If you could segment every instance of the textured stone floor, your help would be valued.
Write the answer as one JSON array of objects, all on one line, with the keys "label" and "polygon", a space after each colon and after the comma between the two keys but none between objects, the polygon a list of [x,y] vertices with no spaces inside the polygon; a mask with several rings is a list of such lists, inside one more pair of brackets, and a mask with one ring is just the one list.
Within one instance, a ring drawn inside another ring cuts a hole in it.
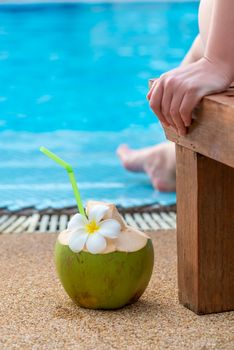
[{"label": "textured stone floor", "polygon": [[53,249],[56,237],[54,234],[0,235],[0,350],[23,349],[67,349],[97,350],[122,349],[138,349],[155,350],[171,349],[234,350],[234,312],[204,316],[198,316],[178,304],[176,285],[176,253],[175,234],[172,230],[153,233],[153,238],[155,249],[155,266],[151,283],[142,298],[135,304],[117,311],[98,311],[82,309],[74,305],[69,299],[63,290],[56,276],[53,258]]}]

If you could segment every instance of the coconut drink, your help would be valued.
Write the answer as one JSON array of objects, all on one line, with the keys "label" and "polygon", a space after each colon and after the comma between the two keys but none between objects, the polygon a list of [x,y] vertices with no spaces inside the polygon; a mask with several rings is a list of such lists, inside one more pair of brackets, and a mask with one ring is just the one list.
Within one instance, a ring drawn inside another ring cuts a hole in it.
[{"label": "coconut drink", "polygon": [[82,307],[94,309],[116,309],[132,303],[138,300],[145,290],[150,280],[152,273],[154,261],[154,254],[152,242],[149,236],[142,232],[127,225],[114,205],[106,203],[93,201],[89,201],[85,211],[82,205],[78,189],[71,166],[46,149],[42,147],[41,151],[61,165],[67,170],[69,175],[77,202],[79,212],[73,216],[68,224],[67,229],[60,233],[57,239],[55,250],[55,260],[57,272],[60,280],[65,290],[71,299],[78,305]]},{"label": "coconut drink", "polygon": [[152,273],[154,257],[152,242],[149,236],[133,228],[126,225],[114,205],[103,203],[89,202],[87,208],[87,217],[85,220],[80,214],[76,214],[71,220],[66,231],[61,232],[57,240],[55,252],[56,266],[60,280],[66,292],[75,303],[83,307],[97,309],[114,309],[122,307],[138,300],[145,290],[149,282]]}]

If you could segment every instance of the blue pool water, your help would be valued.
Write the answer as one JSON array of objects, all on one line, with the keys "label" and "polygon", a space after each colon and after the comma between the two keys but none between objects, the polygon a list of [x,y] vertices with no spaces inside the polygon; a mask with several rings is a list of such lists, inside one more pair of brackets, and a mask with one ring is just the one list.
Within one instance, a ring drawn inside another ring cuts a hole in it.
[{"label": "blue pool water", "polygon": [[121,166],[115,154],[116,147],[121,143],[127,143],[131,146],[138,148],[161,142],[164,138],[161,128],[149,108],[145,97],[147,90],[147,80],[178,65],[189,47],[197,31],[197,3],[169,3],[106,4],[9,5],[0,7],[0,207],[7,206],[14,208],[35,205],[39,208],[50,206],[59,207],[74,204],[72,192],[65,172],[37,151],[40,145],[44,145],[71,163],[75,169],[82,196],[85,200],[92,198],[111,201],[124,205],[137,205],[145,203],[159,202],[163,204],[174,203],[175,193],[164,194],[154,191],[145,175],[127,173]]}]

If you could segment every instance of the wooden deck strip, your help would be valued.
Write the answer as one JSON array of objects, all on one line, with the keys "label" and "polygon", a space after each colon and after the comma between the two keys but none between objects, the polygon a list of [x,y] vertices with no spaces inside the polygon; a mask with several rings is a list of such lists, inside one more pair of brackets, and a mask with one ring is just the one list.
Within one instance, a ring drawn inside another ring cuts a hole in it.
[{"label": "wooden deck strip", "polygon": [[59,221],[58,215],[52,215],[50,219],[49,228],[49,232],[57,232],[57,229]]},{"label": "wooden deck strip", "polygon": [[124,218],[128,225],[132,226],[137,228],[137,225],[133,218],[130,214],[126,214],[125,213]]},{"label": "wooden deck strip", "polygon": [[162,212],[161,214],[160,214],[163,219],[167,224],[168,222],[169,227],[173,226],[175,221],[171,216],[167,214]]},{"label": "wooden deck strip", "polygon": [[145,222],[140,214],[136,213],[134,214],[133,215],[134,219],[139,227],[140,227],[140,229],[144,230],[148,230],[150,229],[149,225]]},{"label": "wooden deck strip", "polygon": [[154,219],[162,229],[167,229],[171,226],[166,222],[164,221],[162,217],[158,214],[156,213],[152,213],[152,216]]},{"label": "wooden deck strip", "polygon": [[59,219],[59,231],[61,231],[65,230],[67,225],[68,219],[67,215],[61,215]]},{"label": "wooden deck strip", "polygon": [[8,216],[7,220],[6,220],[3,222],[2,223],[0,226],[0,232],[2,232],[11,224],[17,219],[17,216],[15,215],[13,215],[9,217]]},{"label": "wooden deck strip", "polygon": [[2,215],[0,218],[0,224],[7,220],[9,216],[10,215]]},{"label": "wooden deck strip", "polygon": [[24,223],[27,218],[26,216],[21,216],[19,217],[14,221],[4,230],[3,229],[3,233],[9,233],[14,232],[19,226],[20,228],[20,225]]},{"label": "wooden deck strip", "polygon": [[142,214],[143,218],[150,227],[151,229],[155,230],[160,229],[159,225],[153,220],[152,216],[148,213],[144,213]]},{"label": "wooden deck strip", "polygon": [[39,231],[42,232],[47,232],[48,225],[49,221],[49,215],[43,215],[40,222],[40,226]]},{"label": "wooden deck strip", "polygon": [[32,217],[29,217],[19,225],[14,231],[14,233],[19,233],[26,232],[32,220]]},{"label": "wooden deck strip", "polygon": [[27,230],[28,234],[29,233],[35,232],[36,228],[37,228],[39,219],[40,219],[40,215],[36,213],[37,214],[33,214],[31,220],[30,224]]}]

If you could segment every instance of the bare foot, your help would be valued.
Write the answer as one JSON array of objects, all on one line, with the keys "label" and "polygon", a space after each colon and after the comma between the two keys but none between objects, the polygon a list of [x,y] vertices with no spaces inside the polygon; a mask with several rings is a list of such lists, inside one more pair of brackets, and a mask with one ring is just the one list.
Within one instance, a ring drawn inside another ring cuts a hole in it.
[{"label": "bare foot", "polygon": [[175,191],[176,184],[175,181],[175,168],[176,164],[175,157],[175,151],[174,144],[169,142],[165,142],[155,146],[141,149],[137,150],[130,149],[127,145],[120,145],[118,149],[117,148],[117,153],[124,167],[128,170],[134,172],[146,172],[151,180],[153,187],[161,191]]}]

